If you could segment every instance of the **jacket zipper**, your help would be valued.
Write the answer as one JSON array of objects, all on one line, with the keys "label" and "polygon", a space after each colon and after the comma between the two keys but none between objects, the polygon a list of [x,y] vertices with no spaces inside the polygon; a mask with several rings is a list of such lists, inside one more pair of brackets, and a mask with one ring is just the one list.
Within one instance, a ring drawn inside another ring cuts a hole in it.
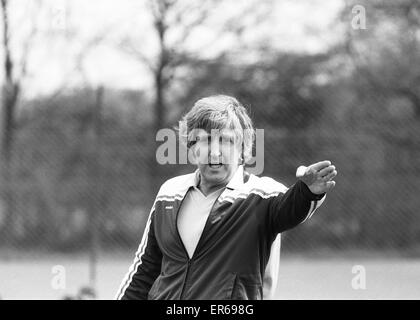
[{"label": "jacket zipper", "polygon": [[188,259],[187,269],[185,275],[185,277],[183,283],[182,290],[181,288],[180,300],[182,300],[184,299],[184,295],[186,286],[189,273],[189,270],[192,263],[191,259]]}]

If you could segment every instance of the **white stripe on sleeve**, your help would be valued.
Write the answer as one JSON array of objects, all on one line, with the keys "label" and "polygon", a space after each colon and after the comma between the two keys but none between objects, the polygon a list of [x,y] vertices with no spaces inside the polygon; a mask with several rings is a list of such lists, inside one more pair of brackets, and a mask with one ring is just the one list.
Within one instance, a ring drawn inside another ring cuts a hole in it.
[{"label": "white stripe on sleeve", "polygon": [[308,212],[305,218],[301,223],[303,223],[312,217],[312,216],[315,212],[321,205],[324,201],[326,197],[326,195],[325,195],[319,200],[311,201],[311,204]]},{"label": "white stripe on sleeve", "polygon": [[151,219],[152,215],[154,211],[154,206],[153,206],[149,215],[144,232],[133,262],[129,269],[128,273],[125,275],[115,298],[119,300],[122,298],[126,290],[130,284],[134,275],[137,270],[139,265],[141,265],[142,261],[141,259],[144,253],[147,246],[148,234],[150,229]]}]

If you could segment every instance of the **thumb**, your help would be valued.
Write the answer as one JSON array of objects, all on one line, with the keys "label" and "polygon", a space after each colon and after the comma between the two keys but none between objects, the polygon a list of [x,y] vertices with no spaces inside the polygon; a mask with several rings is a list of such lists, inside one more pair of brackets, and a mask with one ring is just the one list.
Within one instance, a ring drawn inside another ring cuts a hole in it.
[{"label": "thumb", "polygon": [[305,166],[301,166],[297,169],[296,174],[297,179],[301,180],[302,181],[309,186],[310,185],[316,180],[316,170],[311,166],[307,167]]},{"label": "thumb", "polygon": [[311,178],[316,174],[316,170],[310,166],[309,167],[303,166],[299,166],[296,172],[296,178],[300,179]]},{"label": "thumb", "polygon": [[304,177],[307,173],[308,167],[304,166],[299,166],[296,171],[296,178],[300,179]]}]

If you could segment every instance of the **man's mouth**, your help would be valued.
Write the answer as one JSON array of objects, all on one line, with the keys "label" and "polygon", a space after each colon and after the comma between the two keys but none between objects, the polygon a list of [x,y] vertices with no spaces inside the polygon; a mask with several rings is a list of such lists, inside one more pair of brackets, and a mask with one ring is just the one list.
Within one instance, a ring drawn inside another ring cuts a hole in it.
[{"label": "man's mouth", "polygon": [[222,167],[223,164],[221,163],[213,163],[215,164],[209,163],[209,167],[215,169]]}]

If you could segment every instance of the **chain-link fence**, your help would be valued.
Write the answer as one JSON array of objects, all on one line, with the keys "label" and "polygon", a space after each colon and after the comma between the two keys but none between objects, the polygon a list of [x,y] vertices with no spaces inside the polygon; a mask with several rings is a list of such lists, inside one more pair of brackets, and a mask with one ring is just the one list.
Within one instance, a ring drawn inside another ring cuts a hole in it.
[{"label": "chain-link fence", "polygon": [[[16,132],[10,171],[11,185],[2,184],[2,193],[9,196],[11,207],[3,199],[2,214],[2,235],[7,235],[7,242],[2,241],[2,247],[72,251],[84,249],[93,232],[97,233],[100,243],[106,248],[127,247],[138,241],[159,186],[168,178],[194,170],[193,165],[154,165],[151,173],[150,158],[156,159],[156,149],[162,144],[149,129],[124,115],[111,112],[104,102],[102,112],[93,105],[84,107],[67,105],[61,108],[59,100],[50,105],[34,106],[27,117],[23,118]],[[317,218],[294,232],[292,247],[302,249],[312,246],[374,248],[408,248],[419,244],[420,223],[416,210],[419,204],[416,195],[419,184],[418,147],[418,121],[411,119],[358,129],[354,123],[340,124],[330,115],[302,130],[288,130],[281,126],[264,126],[262,122],[256,124],[257,128],[264,129],[264,175],[270,176],[289,186],[294,183],[296,168],[302,164],[308,164],[324,159],[330,159],[338,167],[337,187],[331,194]],[[95,92],[91,92],[91,99],[95,101]],[[290,118],[286,112],[284,119]]]}]

